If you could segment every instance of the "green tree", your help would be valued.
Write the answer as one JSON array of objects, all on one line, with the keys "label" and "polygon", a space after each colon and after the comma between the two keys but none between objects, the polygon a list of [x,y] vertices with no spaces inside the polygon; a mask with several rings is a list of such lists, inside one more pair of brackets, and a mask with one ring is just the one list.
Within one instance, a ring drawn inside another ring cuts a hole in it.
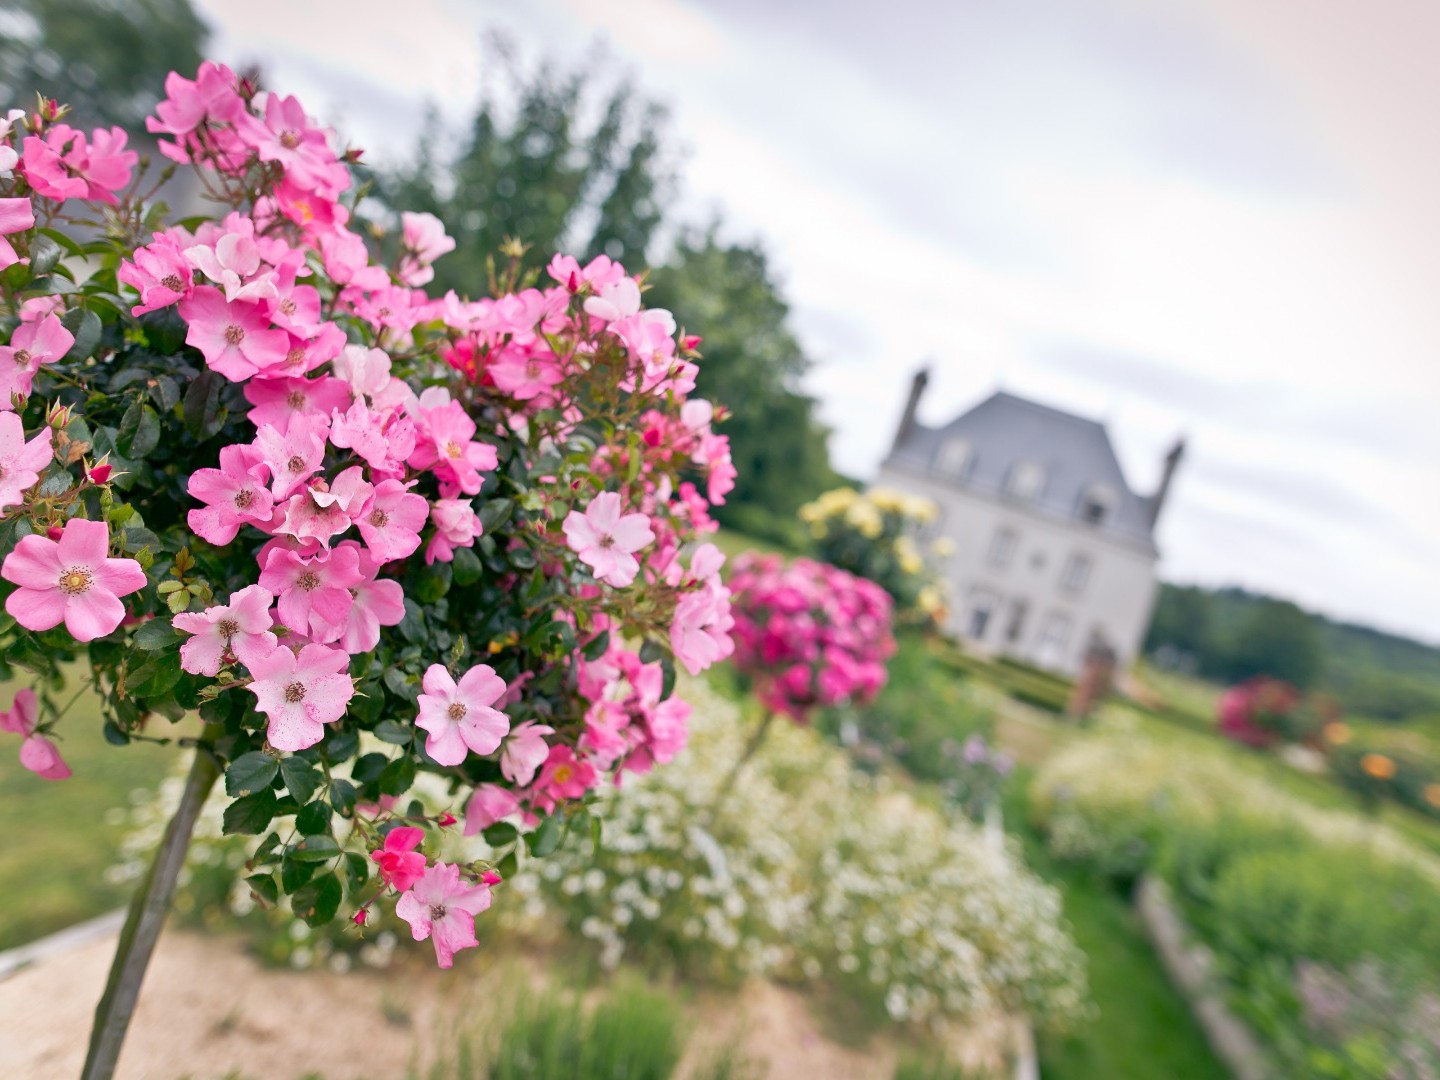
[{"label": "green tree", "polygon": [[1230,646],[1229,677],[1238,680],[1259,674],[1285,680],[1304,690],[1313,686],[1321,674],[1323,663],[1321,642],[1313,618],[1291,602],[1267,599],[1258,605],[1240,628]]},{"label": "green tree", "polygon": [[627,83],[605,87],[593,68],[563,77],[547,64],[528,77],[503,47],[491,47],[488,60],[501,72],[501,87],[483,96],[465,138],[452,154],[440,150],[445,141],[438,119],[432,113],[411,166],[375,177],[379,192],[388,204],[435,214],[458,243],[455,251],[436,264],[436,286],[469,292],[486,279],[486,263],[509,237],[523,241],[533,253],[561,250],[585,259],[603,253],[641,270],[673,189],[674,175],[664,145],[665,111],[657,104],[639,99]]},{"label": "green tree", "polygon": [[667,263],[653,273],[647,303],[672,310],[679,322],[704,333],[696,394],[724,404],[734,415],[720,428],[730,436],[738,486],[716,516],[728,524],[785,540],[799,506],[841,481],[830,465],[826,443],[828,432],[815,418],[815,402],[798,390],[798,382],[811,363],[789,326],[789,308],[775,283],[764,250],[757,244],[729,244],[719,241],[715,225],[706,231],[681,234]]},{"label": "green tree", "polygon": [[1202,667],[1208,666],[1214,650],[1211,598],[1209,593],[1197,587],[1178,586],[1162,583],[1144,646],[1146,653],[1152,653],[1165,646],[1194,657]]},{"label": "green tree", "polygon": [[187,0],[0,0],[0,104],[26,106],[35,90],[72,105],[81,125],[118,125],[143,131],[143,119],[163,96],[164,76],[173,69],[192,76],[201,59],[209,29]]}]

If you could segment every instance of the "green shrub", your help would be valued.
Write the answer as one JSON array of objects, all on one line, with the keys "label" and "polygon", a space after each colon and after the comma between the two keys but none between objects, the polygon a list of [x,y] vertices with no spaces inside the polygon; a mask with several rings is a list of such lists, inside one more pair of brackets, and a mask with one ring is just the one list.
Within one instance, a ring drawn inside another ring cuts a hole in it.
[{"label": "green shrub", "polygon": [[654,992],[631,980],[620,980],[589,1013],[577,995],[550,990],[538,993],[517,984],[489,1025],[462,1033],[452,1052],[444,1054],[424,1075],[426,1080],[555,1080],[574,1077],[589,1080],[668,1080],[678,1064],[683,1047],[681,1008],[672,995]]},{"label": "green shrub", "polygon": [[[888,664],[888,682],[876,700],[853,715],[861,739],[896,760],[918,779],[943,782],[953,775],[953,753],[973,734],[990,735],[994,719],[989,708],[979,703],[952,671],[936,662],[937,655],[950,650],[942,641],[912,629],[897,634],[897,651]],[[822,720],[823,729],[834,735],[846,718],[837,716]]]}]

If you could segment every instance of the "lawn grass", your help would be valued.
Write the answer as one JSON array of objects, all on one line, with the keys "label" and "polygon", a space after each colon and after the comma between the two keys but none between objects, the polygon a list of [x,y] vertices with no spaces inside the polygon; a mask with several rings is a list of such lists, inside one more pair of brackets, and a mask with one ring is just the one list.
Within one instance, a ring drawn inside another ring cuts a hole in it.
[{"label": "lawn grass", "polygon": [[[112,809],[129,807],[131,790],[154,787],[177,762],[177,748],[135,742],[125,747],[110,746],[103,739],[97,701],[83,695],[60,721],[57,741],[75,776],[65,781],[44,781],[22,768],[18,760],[19,740],[9,735],[0,740],[0,831],[0,894],[11,899],[0,906],[0,950],[20,945],[125,904],[131,887],[107,883],[104,872],[116,861],[117,845],[128,826],[112,819]],[[8,705],[24,683],[0,684],[0,705]],[[160,719],[160,728],[171,727]]]},{"label": "lawn grass", "polygon": [[1027,865],[1062,892],[1065,914],[1077,943],[1089,959],[1089,979],[1097,1016],[1081,1030],[1067,1037],[1041,1035],[1038,1046],[1042,1075],[1049,1080],[1213,1080],[1229,1075],[1214,1055],[1186,1003],[1172,984],[1151,946],[1133,906],[1104,879],[1082,868],[1059,863],[1048,854],[1042,837],[1030,827],[1026,802],[1030,776],[1023,769],[1008,790],[1005,809],[1007,826],[1022,841]]}]

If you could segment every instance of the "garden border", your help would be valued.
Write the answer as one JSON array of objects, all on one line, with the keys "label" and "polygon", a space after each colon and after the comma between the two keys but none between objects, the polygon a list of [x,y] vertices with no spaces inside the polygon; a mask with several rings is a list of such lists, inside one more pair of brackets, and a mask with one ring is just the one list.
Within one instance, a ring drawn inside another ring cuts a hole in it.
[{"label": "garden border", "polygon": [[1237,1080],[1271,1080],[1279,1075],[1260,1041],[1246,1024],[1229,1010],[1214,968],[1214,954],[1209,948],[1199,943],[1174,904],[1168,885],[1154,874],[1145,874],[1136,888],[1135,906],[1147,933],[1169,976],[1201,1026],[1212,1049]]}]

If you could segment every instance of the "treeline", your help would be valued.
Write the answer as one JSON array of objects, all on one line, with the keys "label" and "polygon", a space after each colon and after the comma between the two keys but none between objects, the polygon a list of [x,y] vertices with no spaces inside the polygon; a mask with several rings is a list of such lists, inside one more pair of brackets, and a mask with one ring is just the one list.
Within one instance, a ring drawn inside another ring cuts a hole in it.
[{"label": "treeline", "polygon": [[1337,622],[1288,602],[1237,588],[1211,589],[1163,584],[1144,646],[1146,654],[1163,665],[1185,668],[1204,677],[1229,683],[1260,674],[1285,679],[1304,689],[1318,691],[1333,697],[1347,714],[1391,721],[1440,717],[1440,649],[1418,641],[1360,625]]}]

